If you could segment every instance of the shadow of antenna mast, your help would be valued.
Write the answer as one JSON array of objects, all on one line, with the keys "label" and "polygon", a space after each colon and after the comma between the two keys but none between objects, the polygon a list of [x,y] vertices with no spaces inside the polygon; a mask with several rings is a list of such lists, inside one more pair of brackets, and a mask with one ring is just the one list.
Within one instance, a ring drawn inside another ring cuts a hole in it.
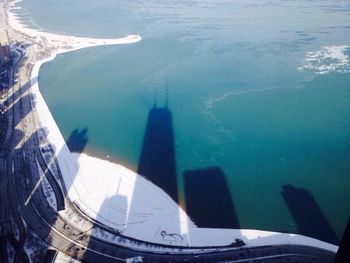
[{"label": "shadow of antenna mast", "polygon": [[165,108],[168,108],[168,104],[169,90],[169,82],[167,79],[165,87],[165,106],[164,104]]}]

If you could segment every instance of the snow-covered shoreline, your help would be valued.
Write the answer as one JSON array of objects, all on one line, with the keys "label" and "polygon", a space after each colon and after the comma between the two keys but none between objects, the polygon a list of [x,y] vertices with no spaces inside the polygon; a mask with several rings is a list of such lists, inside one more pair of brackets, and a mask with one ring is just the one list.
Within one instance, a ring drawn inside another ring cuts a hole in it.
[{"label": "snow-covered shoreline", "polygon": [[138,35],[129,35],[125,37],[112,39],[96,38],[80,37],[61,34],[57,34],[49,32],[43,31],[25,26],[20,20],[20,19],[12,10],[17,9],[16,4],[22,1],[20,0],[16,0],[8,2],[7,19],[9,26],[15,30],[20,32],[26,35],[31,37],[39,42],[44,42],[44,44],[49,44],[51,48],[55,50],[52,53],[56,55],[67,52],[84,48],[89,47],[104,45],[110,45],[129,44],[139,42],[142,38]]},{"label": "snow-covered shoreline", "polygon": [[15,30],[32,37],[34,41],[42,42],[50,47],[50,56],[37,61],[33,61],[34,65],[30,77],[31,90],[35,97],[35,108],[40,121],[40,128],[44,128],[47,132],[47,139],[54,148],[58,163],[66,186],[68,197],[82,209],[92,218],[112,228],[116,228],[125,235],[142,240],[169,245],[188,246],[224,246],[235,242],[235,239],[241,239],[249,246],[289,244],[298,244],[318,247],[335,252],[338,247],[333,245],[303,236],[297,235],[255,230],[211,229],[197,228],[183,210],[162,190],[134,172],[118,164],[83,154],[72,154],[69,150],[61,133],[39,89],[38,78],[41,65],[52,60],[59,54],[83,48],[101,45],[128,44],[140,41],[141,37],[137,35],[131,35],[124,38],[114,39],[97,39],[77,37],[44,32],[24,26],[11,10],[19,0],[10,2],[7,12],[8,24]]}]

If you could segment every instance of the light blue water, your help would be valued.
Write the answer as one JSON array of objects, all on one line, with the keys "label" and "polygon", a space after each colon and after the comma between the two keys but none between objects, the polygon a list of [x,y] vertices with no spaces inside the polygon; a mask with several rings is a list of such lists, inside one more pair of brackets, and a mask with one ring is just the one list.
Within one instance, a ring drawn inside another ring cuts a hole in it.
[{"label": "light blue water", "polygon": [[[176,167],[180,197],[185,202],[183,172],[219,166],[225,176],[240,227],[293,232],[308,234],[309,220],[303,211],[314,208],[316,203],[332,229],[340,236],[350,212],[350,99],[349,48],[339,46],[350,45],[350,3],[346,1],[259,1],[255,0],[245,1],[119,1],[113,0],[99,1],[87,0],[61,1],[25,0],[20,4],[23,8],[21,12],[26,23],[52,31],[85,36],[114,37],[137,33],[144,38],[141,42],[131,45],[85,49],[58,56],[55,60],[44,65],[40,72],[40,88],[62,132],[66,138],[77,128],[88,128],[88,144],[85,151],[103,156],[109,155],[115,160],[135,170],[140,156],[148,113],[156,101],[158,106],[164,106],[168,93],[168,104],[173,120]],[[316,201],[301,203],[291,192],[292,207],[288,206],[281,194],[284,184],[305,189]],[[314,220],[318,226],[316,214]]]}]

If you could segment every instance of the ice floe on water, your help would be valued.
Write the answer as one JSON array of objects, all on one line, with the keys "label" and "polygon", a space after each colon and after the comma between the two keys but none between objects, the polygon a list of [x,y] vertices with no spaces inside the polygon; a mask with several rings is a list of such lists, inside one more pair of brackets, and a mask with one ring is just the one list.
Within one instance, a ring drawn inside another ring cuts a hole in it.
[{"label": "ice floe on water", "polygon": [[350,73],[349,59],[349,55],[347,54],[350,50],[350,46],[343,45],[341,46],[323,46],[320,50],[316,51],[307,52],[302,64],[298,69],[300,71],[305,72],[305,71],[309,72],[313,72],[319,75],[325,74],[333,72],[346,73]]}]

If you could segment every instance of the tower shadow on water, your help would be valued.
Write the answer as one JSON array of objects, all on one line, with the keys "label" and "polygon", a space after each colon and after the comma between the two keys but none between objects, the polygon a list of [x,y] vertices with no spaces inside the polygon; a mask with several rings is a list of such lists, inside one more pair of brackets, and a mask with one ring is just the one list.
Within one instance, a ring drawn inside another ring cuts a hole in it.
[{"label": "tower shadow on water", "polygon": [[178,194],[176,174],[176,170],[173,127],[172,116],[171,112],[168,107],[157,107],[155,104],[149,112],[146,125],[141,152],[138,165],[137,173],[142,175],[161,188],[176,202],[178,202]]},{"label": "tower shadow on water", "polygon": [[294,219],[300,234],[311,237],[334,244],[338,244],[339,240],[336,234],[332,228],[329,222],[314,198],[310,192],[303,188],[297,188],[292,185],[284,185],[281,193]]},{"label": "tower shadow on water", "polygon": [[88,134],[88,128],[78,129],[73,130],[66,142],[67,145],[70,151],[73,152],[82,153],[86,146],[88,141],[88,137],[87,132]]},{"label": "tower shadow on water", "polygon": [[187,212],[194,221],[198,227],[217,228],[240,228],[238,219],[234,207],[225,176],[221,169],[218,167],[211,167],[209,168],[187,171],[184,172],[185,195],[186,209]]}]

